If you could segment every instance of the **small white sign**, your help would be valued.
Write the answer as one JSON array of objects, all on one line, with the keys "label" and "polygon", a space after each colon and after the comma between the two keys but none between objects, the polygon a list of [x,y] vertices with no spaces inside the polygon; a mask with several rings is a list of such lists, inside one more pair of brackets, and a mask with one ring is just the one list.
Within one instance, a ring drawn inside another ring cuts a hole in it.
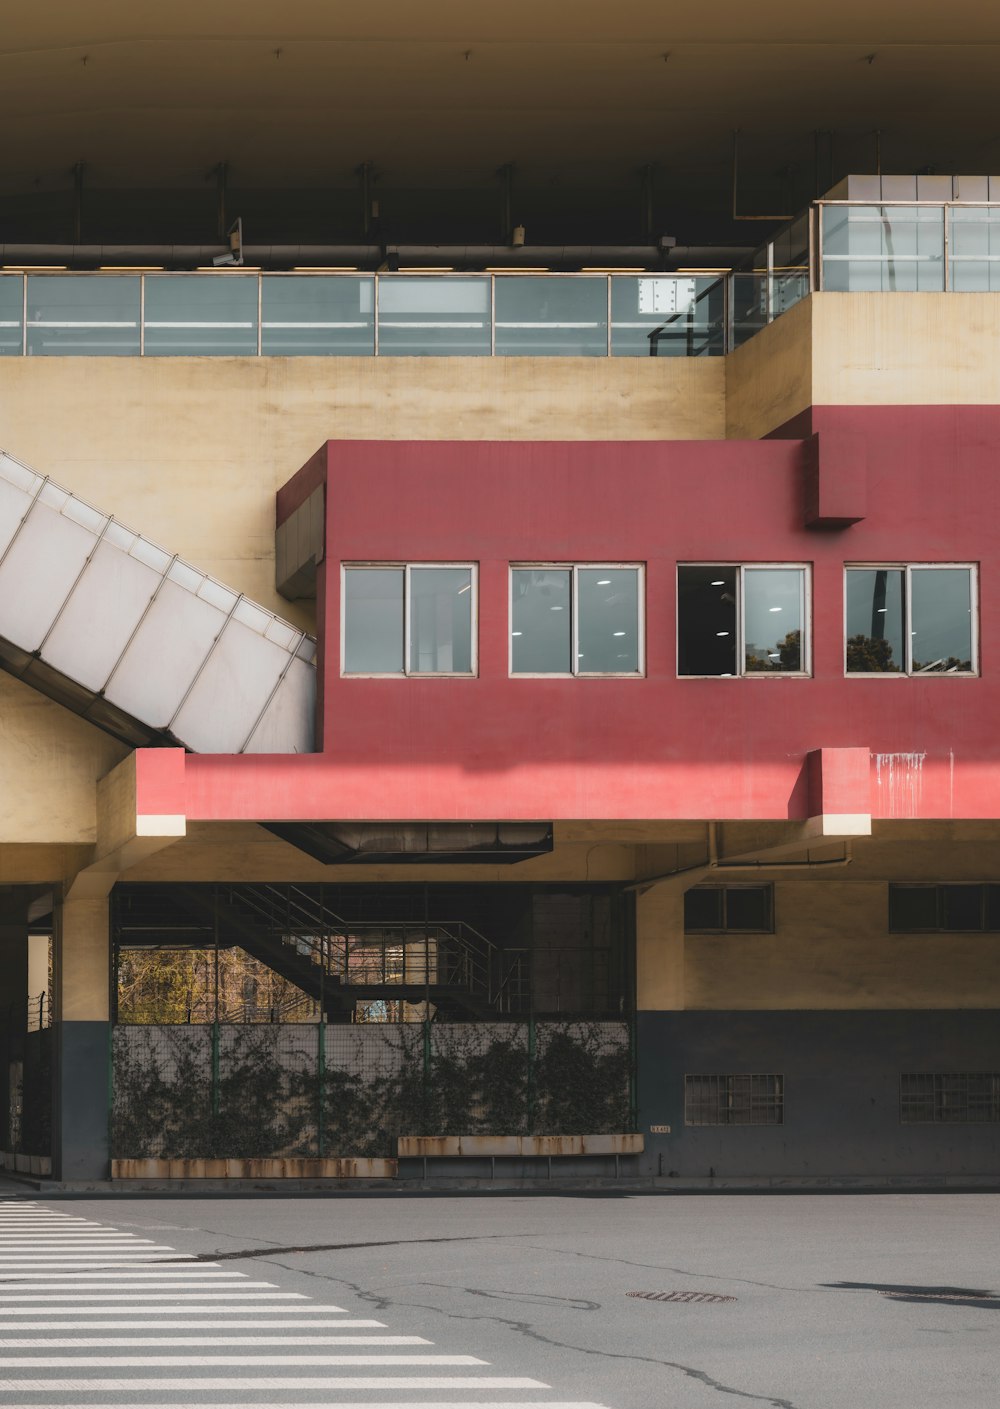
[{"label": "small white sign", "polygon": [[671,1133],[671,1125],[654,1124],[649,1127],[651,1134],[667,1134]]},{"label": "small white sign", "polygon": [[696,281],[692,278],[660,277],[638,279],[638,313],[649,315],[670,314],[687,311],[693,304],[696,292]]}]

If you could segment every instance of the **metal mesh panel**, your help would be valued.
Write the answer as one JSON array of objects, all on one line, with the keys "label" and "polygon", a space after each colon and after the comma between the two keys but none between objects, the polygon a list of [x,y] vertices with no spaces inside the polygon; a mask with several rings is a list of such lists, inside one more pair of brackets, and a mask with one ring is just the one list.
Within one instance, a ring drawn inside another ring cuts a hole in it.
[{"label": "metal mesh panel", "polygon": [[529,1040],[527,1024],[432,1025],[425,1095],[425,1128],[417,1133],[445,1135],[486,1133],[495,1134],[528,1133],[528,1107]]},{"label": "metal mesh panel", "polygon": [[216,1092],[212,1126],[213,1148],[218,1155],[233,1158],[258,1158],[317,1154],[318,1148],[317,1076],[318,1034],[316,1026],[287,1024],[268,1026],[223,1025],[219,1027]]},{"label": "metal mesh panel", "polygon": [[173,1158],[206,1156],[214,1152],[212,1145],[212,1029],[204,1026],[119,1026],[113,1032],[113,1096],[111,1134],[113,1158]]},{"label": "metal mesh panel", "polygon": [[114,1158],[259,1158],[304,1155],[392,1157],[399,1134],[571,1134],[615,1132],[630,1129],[631,1031],[626,1023],[527,1024],[215,1025],[119,1026],[114,1030],[112,1148]]},{"label": "metal mesh panel", "polygon": [[423,1026],[411,1025],[329,1026],[326,1030],[326,1057],[322,1109],[323,1143],[327,1153],[349,1156],[395,1156],[397,1135],[409,1132],[415,1114],[423,1108]]},{"label": "metal mesh panel", "polygon": [[631,1105],[630,1082],[632,1065],[630,1031],[627,1023],[581,1022],[537,1024],[534,1057],[532,1064],[529,1115],[532,1133],[557,1134],[602,1133],[631,1129]]}]

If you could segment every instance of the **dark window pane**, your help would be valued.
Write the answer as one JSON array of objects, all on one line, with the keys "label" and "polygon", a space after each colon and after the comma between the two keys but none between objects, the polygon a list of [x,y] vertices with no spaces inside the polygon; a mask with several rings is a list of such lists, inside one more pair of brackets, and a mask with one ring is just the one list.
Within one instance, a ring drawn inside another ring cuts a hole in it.
[{"label": "dark window pane", "polygon": [[569,674],[571,670],[571,641],[572,637],[570,575],[569,569],[541,568],[514,570],[511,575],[512,605],[512,673],[543,674]]},{"label": "dark window pane", "polygon": [[726,909],[726,929],[731,930],[771,931],[771,888],[767,886],[727,888],[724,893]]},{"label": "dark window pane", "polygon": [[691,932],[701,930],[721,930],[723,926],[723,890],[719,888],[693,888],[684,894],[684,914],[685,932]]},{"label": "dark window pane", "polygon": [[846,667],[848,672],[873,673],[898,673],[905,669],[903,592],[903,569],[850,569],[846,575],[847,611],[846,630],[847,634]]},{"label": "dark window pane", "polygon": [[985,928],[990,931],[1000,931],[1000,885],[991,884],[985,886]]},{"label": "dark window pane", "polygon": [[678,671],[679,675],[730,676],[737,674],[736,568],[731,567],[685,566],[678,569]]},{"label": "dark window pane", "polygon": [[941,887],[942,897],[942,928],[948,931],[982,930],[982,887],[977,885],[947,885]]},{"label": "dark window pane", "polygon": [[344,575],[344,669],[346,673],[377,674],[398,674],[403,672],[403,593],[404,573],[402,568],[388,569],[348,569]]},{"label": "dark window pane", "polygon": [[911,618],[911,638],[912,668],[915,673],[942,673],[972,671],[971,572],[966,568],[951,569],[912,569],[911,574],[912,603]]},{"label": "dark window pane", "polygon": [[896,932],[926,931],[938,929],[939,925],[937,910],[938,887],[933,886],[889,885],[889,929]]},{"label": "dark window pane", "polygon": [[745,669],[749,672],[789,672],[804,670],[803,649],[804,578],[803,569],[749,568],[744,571],[744,625]]}]

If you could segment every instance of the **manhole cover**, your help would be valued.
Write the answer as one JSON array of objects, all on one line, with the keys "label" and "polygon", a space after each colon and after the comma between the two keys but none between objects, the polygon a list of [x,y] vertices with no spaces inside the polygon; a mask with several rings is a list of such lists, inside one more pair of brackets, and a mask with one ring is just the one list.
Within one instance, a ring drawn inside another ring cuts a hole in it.
[{"label": "manhole cover", "polygon": [[626,1297],[662,1302],[707,1303],[724,1303],[737,1301],[736,1297],[705,1292],[689,1291],[656,1292],[642,1291],[631,1291],[626,1293]]}]

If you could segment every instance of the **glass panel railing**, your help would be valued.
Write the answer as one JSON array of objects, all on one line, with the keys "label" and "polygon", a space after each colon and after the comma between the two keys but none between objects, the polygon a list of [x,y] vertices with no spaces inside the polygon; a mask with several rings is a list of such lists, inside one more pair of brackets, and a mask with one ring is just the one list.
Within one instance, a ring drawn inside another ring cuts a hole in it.
[{"label": "glass panel railing", "polygon": [[458,355],[462,356],[489,355],[491,348],[491,288],[489,276],[425,275],[411,276],[391,274],[380,277],[378,288],[378,347],[380,355]]},{"label": "glass panel railing", "polygon": [[23,318],[24,276],[19,274],[0,274],[0,355],[20,355],[23,349]]},{"label": "glass panel railing", "polygon": [[960,292],[993,291],[1000,290],[1000,207],[973,206],[965,207],[954,206],[950,209],[949,242],[949,289]]},{"label": "glass panel railing", "polygon": [[27,327],[26,350],[29,356],[75,355],[120,356],[138,356],[140,349],[141,282],[137,275],[66,275],[27,275]]},{"label": "glass panel railing", "polygon": [[608,276],[512,275],[495,276],[495,350],[497,355],[517,355],[606,356],[608,351]]},{"label": "glass panel railing", "polygon": [[611,279],[611,353],[615,356],[677,356],[720,355],[724,350],[724,284],[718,276],[700,276],[613,275]]},{"label": "glass panel railing", "polygon": [[786,312],[810,292],[810,212],[806,213],[777,234],[772,245],[770,303],[771,317],[775,318]]},{"label": "glass panel railing", "polygon": [[731,343],[732,348],[741,346],[770,322],[768,314],[768,277],[766,271],[751,270],[734,272],[730,277]]},{"label": "glass panel railing", "polygon": [[871,291],[944,291],[945,285],[944,238],[944,206],[846,205],[826,204],[822,209],[823,290],[852,292]]},{"label": "glass panel railing", "polygon": [[144,350],[146,355],[254,355],[257,351],[258,280],[256,275],[216,274],[147,275],[145,279],[145,313]]},{"label": "glass panel railing", "polygon": [[305,274],[266,276],[261,279],[261,351],[263,355],[287,356],[300,355],[326,356],[333,355],[371,356],[374,352],[374,276],[347,277]]}]

